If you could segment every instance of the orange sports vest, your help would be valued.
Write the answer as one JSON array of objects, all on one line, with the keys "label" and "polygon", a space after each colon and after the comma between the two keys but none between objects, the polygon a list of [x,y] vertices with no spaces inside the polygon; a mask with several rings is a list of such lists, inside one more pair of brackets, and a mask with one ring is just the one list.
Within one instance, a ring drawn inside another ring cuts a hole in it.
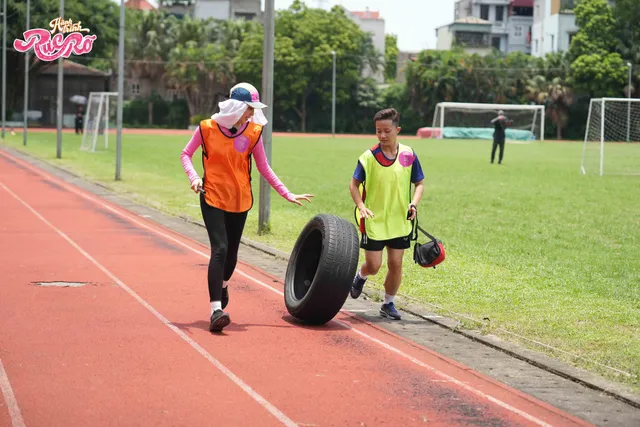
[{"label": "orange sports vest", "polygon": [[204,176],[203,181],[205,192],[204,196],[207,203],[212,206],[227,212],[245,212],[251,209],[253,205],[253,197],[251,185],[251,155],[252,151],[259,141],[262,134],[262,126],[250,122],[242,133],[231,137],[224,134],[217,123],[211,119],[200,121],[203,144],[202,148]]}]

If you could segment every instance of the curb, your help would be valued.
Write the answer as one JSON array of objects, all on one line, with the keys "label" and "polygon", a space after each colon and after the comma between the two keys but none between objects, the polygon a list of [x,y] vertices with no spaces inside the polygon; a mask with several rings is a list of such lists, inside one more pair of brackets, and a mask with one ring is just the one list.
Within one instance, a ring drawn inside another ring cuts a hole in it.
[{"label": "curb", "polygon": [[[614,383],[582,369],[572,367],[566,363],[532,350],[527,349],[503,340],[494,335],[484,335],[476,330],[465,330],[460,328],[461,323],[453,319],[441,316],[436,317],[423,314],[425,309],[418,304],[407,302],[399,304],[402,310],[415,316],[494,349],[541,369],[591,389],[598,391],[633,407],[640,409],[640,397],[627,389],[622,385]],[[25,157],[33,164],[39,166],[45,165],[62,173],[101,188],[106,193],[122,197],[102,184],[88,180],[60,166],[49,163],[21,150],[6,146],[0,146],[0,150],[8,152],[26,160]],[[275,258],[288,261],[291,256],[287,253],[258,242],[242,237],[241,243]],[[184,215],[176,217],[188,223],[204,228],[204,223]],[[377,297],[372,293],[363,290],[363,294],[371,299]],[[140,205],[155,210],[155,208],[130,200],[130,203]],[[400,297],[407,298],[403,294],[399,293]]]}]

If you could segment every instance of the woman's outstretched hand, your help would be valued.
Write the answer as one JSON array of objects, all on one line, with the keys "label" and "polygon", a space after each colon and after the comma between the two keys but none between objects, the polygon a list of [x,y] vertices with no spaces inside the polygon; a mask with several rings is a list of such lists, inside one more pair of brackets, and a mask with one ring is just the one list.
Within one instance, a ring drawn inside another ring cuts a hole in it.
[{"label": "woman's outstretched hand", "polygon": [[296,194],[294,194],[289,201],[296,204],[301,206],[302,204],[303,203],[299,200],[305,200],[309,202],[310,204],[311,200],[309,200],[315,196],[311,194],[294,195]]}]

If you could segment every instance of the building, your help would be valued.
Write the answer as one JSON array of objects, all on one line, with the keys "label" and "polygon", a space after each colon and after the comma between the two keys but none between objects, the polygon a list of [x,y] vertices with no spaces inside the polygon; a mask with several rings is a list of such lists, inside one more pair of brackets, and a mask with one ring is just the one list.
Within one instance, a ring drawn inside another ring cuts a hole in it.
[{"label": "building", "polygon": [[459,0],[455,3],[454,22],[437,29],[438,43],[437,49],[449,50],[456,43],[464,46],[467,51],[481,54],[485,54],[496,48],[505,53],[518,52],[531,53],[530,33],[533,22],[533,0]]},{"label": "building", "polygon": [[129,0],[125,2],[125,8],[128,8],[138,10],[145,12],[148,12],[156,9],[156,7],[152,4],[146,0]]},{"label": "building", "polygon": [[[381,56],[383,63],[384,59],[386,38],[385,33],[385,20],[381,17],[379,12],[370,11],[368,8],[364,11],[349,11],[345,9],[348,17],[358,25],[361,30],[371,35],[374,48]],[[384,65],[379,70],[375,71],[369,70],[365,70],[364,77],[373,77],[378,83],[383,84],[385,80],[384,77]]]},{"label": "building", "polygon": [[262,20],[261,0],[186,0],[174,2],[162,8],[179,18],[186,16],[198,19],[205,19],[210,18],[220,20],[239,19],[243,18],[247,20]]},{"label": "building", "polygon": [[542,57],[550,53],[556,52],[567,51],[573,37],[577,33],[578,28],[575,22],[575,15],[573,11],[574,4],[574,0],[534,0],[534,13],[531,40],[532,38],[532,54],[537,57]]},{"label": "building", "polygon": [[466,52],[474,54],[485,55],[491,52],[492,48],[491,41],[491,34],[492,26],[491,22],[472,16],[468,16],[458,19],[450,24],[436,28],[437,43],[436,50],[449,50],[455,45],[462,46]]}]

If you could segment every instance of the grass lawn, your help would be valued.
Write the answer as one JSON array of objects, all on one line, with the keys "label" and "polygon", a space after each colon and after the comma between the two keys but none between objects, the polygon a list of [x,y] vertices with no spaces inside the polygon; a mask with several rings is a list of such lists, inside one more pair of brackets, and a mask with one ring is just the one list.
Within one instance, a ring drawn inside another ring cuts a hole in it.
[{"label": "grass lawn", "polygon": [[[582,143],[561,143],[507,144],[504,165],[489,164],[490,141],[455,141],[407,140],[418,153],[426,175],[426,191],[419,208],[421,225],[445,242],[448,259],[435,270],[416,267],[407,251],[402,293],[439,309],[444,315],[467,321],[465,325],[501,336],[640,389],[640,177],[586,175],[579,174]],[[62,159],[55,159],[56,132],[49,134],[31,133],[27,148],[22,147],[22,134],[8,135],[5,144],[23,150],[101,183],[122,194],[175,215],[200,216],[196,195],[191,190],[178,158],[187,136],[124,135],[122,181],[115,182],[115,135],[108,152],[90,153],[79,151],[81,137],[64,133]],[[272,191],[271,234],[257,236],[259,174],[253,169],[255,202],[244,236],[289,252],[303,226],[316,212],[334,213],[354,222],[354,206],[347,188],[359,155],[377,141],[373,139],[335,139],[280,137],[274,139],[272,166],[282,181],[295,193],[315,193],[313,204],[300,207],[287,202]],[[613,145],[607,148],[607,171],[619,164],[640,169],[640,145]],[[513,333],[581,357],[577,358],[519,339]],[[632,374],[619,376],[602,364]],[[200,173],[201,166],[199,150],[193,160]],[[383,283],[385,266],[373,282]]]}]

